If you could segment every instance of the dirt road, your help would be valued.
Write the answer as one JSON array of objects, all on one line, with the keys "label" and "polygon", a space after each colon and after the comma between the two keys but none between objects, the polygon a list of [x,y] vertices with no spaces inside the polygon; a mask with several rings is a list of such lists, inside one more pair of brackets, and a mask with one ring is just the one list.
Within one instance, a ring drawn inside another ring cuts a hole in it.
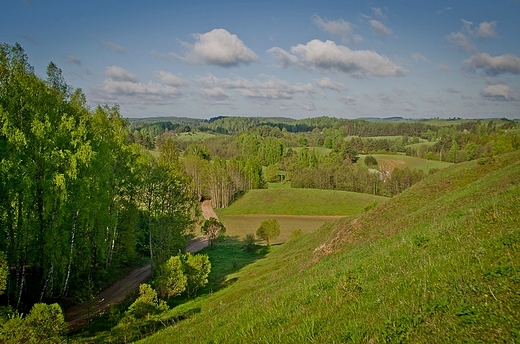
[{"label": "dirt road", "polygon": [[[65,310],[65,319],[69,324],[69,329],[74,330],[85,324],[90,314],[91,318],[108,310],[110,306],[119,304],[123,301],[133,292],[138,289],[139,285],[149,279],[151,275],[151,266],[147,265],[142,267],[134,269],[126,276],[113,284],[102,292],[90,302],[79,304],[69,309]],[[187,252],[194,253],[199,251],[208,246],[208,241],[200,236],[191,240],[186,249]],[[201,205],[203,213],[205,219],[212,217],[218,218],[211,206],[211,201],[204,201]]]},{"label": "dirt road", "polygon": [[218,221],[218,217],[214,211],[211,204],[211,200],[204,200],[201,204],[202,212],[205,219],[207,220],[212,217],[217,219]]}]

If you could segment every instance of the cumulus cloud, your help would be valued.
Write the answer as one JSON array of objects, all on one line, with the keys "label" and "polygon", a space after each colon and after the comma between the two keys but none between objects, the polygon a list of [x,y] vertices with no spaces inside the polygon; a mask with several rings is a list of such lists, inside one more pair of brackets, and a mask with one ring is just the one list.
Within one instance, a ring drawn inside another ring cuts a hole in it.
[{"label": "cumulus cloud", "polygon": [[291,66],[304,69],[318,70],[323,72],[342,73],[357,78],[364,78],[372,76],[385,77],[404,75],[405,70],[386,57],[369,50],[352,50],[347,47],[328,40],[324,42],[320,40],[313,40],[304,45],[300,44],[291,48],[291,54],[277,47],[269,49],[267,52],[273,54],[278,63],[282,67],[287,67]]},{"label": "cumulus cloud", "polygon": [[463,61],[463,65],[467,70],[475,72],[480,71],[486,75],[490,76],[494,76],[505,73],[520,74],[520,58],[512,54],[506,54],[498,56],[491,56],[486,53],[478,53]]},{"label": "cumulus cloud", "polygon": [[126,54],[126,49],[123,47],[112,42],[106,41],[102,41],[101,44],[104,47],[114,52],[122,54]]},{"label": "cumulus cloud", "polygon": [[471,38],[476,37],[480,39],[488,38],[497,37],[496,32],[497,21],[487,22],[485,21],[480,23],[475,29],[473,26],[473,22],[462,19],[463,28],[459,31],[450,33],[449,35],[445,36],[446,40],[447,40],[455,46],[460,49],[467,52],[475,52],[476,50],[475,45],[471,42]]},{"label": "cumulus cloud", "polygon": [[495,37],[497,36],[496,32],[496,28],[497,22],[495,21],[491,21],[493,22],[484,22],[480,23],[478,28],[476,32],[477,37],[480,38],[490,38]]},{"label": "cumulus cloud", "polygon": [[446,36],[445,38],[456,47],[461,50],[468,52],[474,52],[477,50],[476,49],[467,36],[463,33],[459,31],[460,32],[453,32]]},{"label": "cumulus cloud", "polygon": [[183,78],[166,71],[159,71],[154,74],[159,78],[161,82],[167,85],[175,87],[179,87],[184,86],[189,84],[189,81]]},{"label": "cumulus cloud", "polygon": [[314,87],[309,83],[303,84],[299,83],[292,85],[285,81],[272,76],[262,75],[254,79],[250,80],[237,76],[233,78],[218,78],[210,74],[204,77],[200,77],[195,81],[205,88],[219,88],[234,90],[239,94],[247,98],[254,100],[269,100],[292,99],[297,95],[310,95],[314,93]]},{"label": "cumulus cloud", "polygon": [[323,31],[339,37],[341,38],[344,43],[348,43],[352,42],[357,43],[361,42],[363,40],[361,36],[353,33],[354,27],[352,24],[342,19],[331,21],[325,18],[324,19],[315,13],[311,18],[314,24],[320,28]]},{"label": "cumulus cloud", "polygon": [[382,35],[389,36],[393,35],[392,34],[392,30],[388,28],[381,22],[373,19],[369,21],[370,25],[375,33]]},{"label": "cumulus cloud", "polygon": [[[155,104],[162,105],[171,103],[183,94],[182,89],[166,84],[152,82],[142,83],[137,76],[118,66],[109,66],[105,72],[105,79],[102,85],[94,88],[95,98],[101,102],[115,102],[123,104],[135,103],[148,104]],[[164,78],[168,78],[166,72],[156,74],[161,80],[160,74]]]},{"label": "cumulus cloud", "polygon": [[514,92],[509,86],[501,84],[495,85],[490,85],[481,90],[480,94],[484,98],[489,100],[502,101],[512,101],[519,100],[518,96]]},{"label": "cumulus cloud", "polygon": [[320,88],[333,90],[336,91],[341,91],[346,89],[345,85],[339,82],[336,82],[327,77],[325,77],[321,79],[316,81],[316,83]]},{"label": "cumulus cloud", "polygon": [[181,42],[187,51],[184,57],[171,52],[172,56],[188,63],[214,65],[224,67],[233,67],[242,64],[248,64],[259,61],[258,56],[239,39],[237,35],[229,33],[226,29],[215,29],[211,31],[203,34],[194,34],[195,44],[190,44],[185,42]]}]

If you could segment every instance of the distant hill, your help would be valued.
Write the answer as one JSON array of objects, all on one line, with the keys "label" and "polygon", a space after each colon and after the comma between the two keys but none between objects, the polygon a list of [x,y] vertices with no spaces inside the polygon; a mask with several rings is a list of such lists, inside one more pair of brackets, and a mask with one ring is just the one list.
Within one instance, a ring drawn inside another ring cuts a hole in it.
[{"label": "distant hill", "polygon": [[225,277],[227,287],[173,309],[170,315],[185,318],[143,341],[148,343],[265,342],[310,342],[321,343],[360,342],[387,343],[492,342],[516,342],[520,339],[520,184],[520,152],[493,157],[451,166],[427,178],[396,197],[355,219],[346,219],[326,224],[314,233],[296,236],[283,245],[272,248],[267,256]]}]

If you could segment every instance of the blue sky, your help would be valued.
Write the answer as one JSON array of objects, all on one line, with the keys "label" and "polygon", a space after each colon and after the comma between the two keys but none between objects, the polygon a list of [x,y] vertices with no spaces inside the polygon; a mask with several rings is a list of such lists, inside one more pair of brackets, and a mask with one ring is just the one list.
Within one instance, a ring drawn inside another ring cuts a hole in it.
[{"label": "blue sky", "polygon": [[414,1],[410,0],[374,1],[254,0],[217,1],[55,0],[4,0],[0,10],[0,42],[11,44],[18,42],[23,46],[37,74],[44,79],[47,64],[52,61],[61,68],[68,83],[84,90],[90,106],[119,103],[123,117],[170,116],[208,118],[221,115],[256,116],[279,116],[295,118],[326,116],[349,118],[401,116],[407,118],[453,117],[472,118],[504,117],[520,119],[520,0],[473,1]]}]

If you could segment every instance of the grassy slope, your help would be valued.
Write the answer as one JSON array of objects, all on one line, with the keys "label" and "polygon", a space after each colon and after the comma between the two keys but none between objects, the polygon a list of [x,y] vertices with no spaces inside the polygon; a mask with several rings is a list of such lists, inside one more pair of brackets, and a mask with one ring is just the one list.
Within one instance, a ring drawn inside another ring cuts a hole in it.
[{"label": "grassy slope", "polygon": [[520,152],[479,163],[475,161],[452,166],[430,177],[386,203],[354,220],[341,220],[326,224],[314,233],[295,237],[283,245],[274,247],[267,256],[227,276],[233,284],[214,293],[184,304],[182,310],[197,310],[189,318],[156,334],[145,341],[150,343],[195,342],[234,343],[257,342],[424,342],[511,342],[520,340],[520,207]]}]

